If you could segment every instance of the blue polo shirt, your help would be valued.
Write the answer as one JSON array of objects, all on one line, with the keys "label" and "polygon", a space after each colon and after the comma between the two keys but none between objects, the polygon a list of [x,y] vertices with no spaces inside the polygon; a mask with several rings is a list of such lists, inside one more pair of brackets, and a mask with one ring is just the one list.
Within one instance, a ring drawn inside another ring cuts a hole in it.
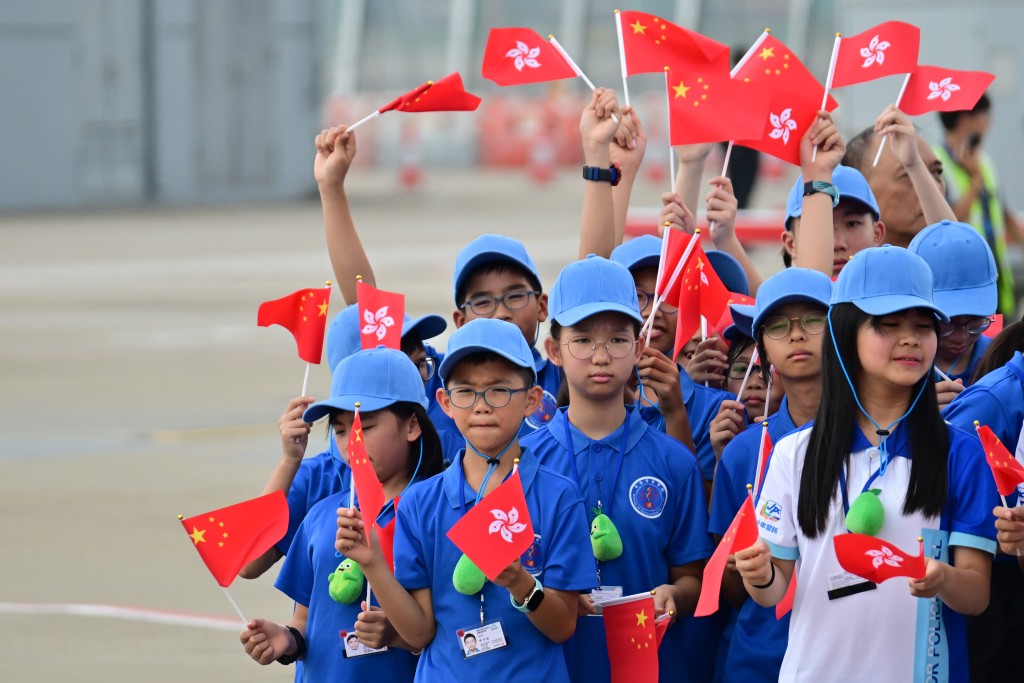
[{"label": "blue polo shirt", "polygon": [[[748,597],[740,608],[735,621],[724,660],[719,672],[723,683],[748,683],[752,681],[777,680],[788,641],[790,614],[777,621],[774,607],[764,608]],[[753,424],[734,438],[725,448],[718,466],[712,498],[709,531],[719,536],[723,536],[748,495],[746,485],[755,482],[761,434],[765,428],[760,424]],[[788,400],[784,397],[777,412],[768,418],[768,435],[773,444],[797,428],[789,414]]]},{"label": "blue polo shirt", "polygon": [[328,450],[302,460],[287,494],[287,500],[289,508],[289,523],[287,533],[275,546],[282,554],[287,555],[289,548],[300,525],[308,513],[316,504],[332,494],[349,491],[350,483],[350,470],[340,455],[332,432]]},{"label": "blue polo shirt", "polygon": [[965,387],[971,386],[971,378],[984,352],[992,342],[992,338],[984,336],[980,336],[975,343],[968,364],[962,373],[954,374],[946,374],[954,381],[958,379],[962,380]]},{"label": "blue polo shirt", "polygon": [[[417,658],[407,651],[393,647],[384,653],[352,658],[345,658],[345,635],[352,633],[359,613],[361,598],[351,605],[343,605],[333,600],[329,593],[329,577],[344,558],[336,552],[334,545],[337,531],[337,508],[348,505],[348,491],[329,496],[313,506],[299,526],[275,584],[277,588],[299,604],[307,606],[309,610],[306,632],[307,651],[303,658],[303,680],[362,683],[372,680],[401,682],[413,680]],[[379,519],[382,524],[387,524],[394,515],[389,506]]]},{"label": "blue polo shirt", "polygon": [[[526,437],[521,443],[535,453],[543,465],[573,479],[578,475],[587,514],[582,531],[587,532],[599,499],[618,531],[624,545],[622,557],[599,564],[601,586],[622,586],[622,596],[642,592],[669,582],[669,568],[709,558],[713,548],[707,533],[707,515],[701,473],[690,450],[674,439],[648,426],[637,409],[629,409],[623,425],[602,440],[592,440],[569,423],[565,407],[558,410],[546,429]],[[579,618],[575,637],[565,646],[573,681],[608,682],[610,675],[603,621],[600,617],[587,616]],[[682,644],[682,630],[675,625],[668,630],[659,652],[662,681],[677,681],[686,664],[678,659]],[[566,425],[569,432],[571,443],[566,442]],[[620,462],[620,446],[625,444]],[[587,556],[593,557],[588,543]]]},{"label": "blue polo shirt", "polygon": [[[399,506],[395,537],[396,578],[409,592],[429,587],[437,629],[433,640],[421,653],[416,681],[484,681],[488,683],[507,681],[541,681],[545,683],[566,683],[569,679],[561,646],[548,639],[530,621],[527,615],[512,608],[508,591],[488,581],[482,591],[485,623],[500,619],[509,646],[464,659],[457,632],[480,626],[481,597],[459,594],[452,585],[453,572],[462,553],[447,537],[448,530],[463,516],[474,504],[476,494],[465,481],[460,457],[445,472],[408,489]],[[583,503],[578,489],[572,481],[542,466],[535,455],[524,446],[518,466],[535,535],[534,544],[522,556],[523,565],[546,587],[567,591],[588,591],[598,583]]]}]

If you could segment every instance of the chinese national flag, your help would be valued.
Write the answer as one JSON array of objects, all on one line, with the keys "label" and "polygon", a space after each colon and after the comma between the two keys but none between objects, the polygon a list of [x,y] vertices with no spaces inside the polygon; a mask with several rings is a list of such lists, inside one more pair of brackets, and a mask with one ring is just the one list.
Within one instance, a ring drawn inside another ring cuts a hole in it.
[{"label": "chinese national flag", "polygon": [[773,446],[768,429],[768,424],[766,420],[762,429],[762,439],[758,463],[758,469],[756,483],[759,496],[760,489],[764,483],[765,477],[769,464]]},{"label": "chinese national flag", "polygon": [[395,515],[388,524],[383,526],[377,525],[377,534],[383,556],[389,569],[394,573],[395,568],[394,561],[394,538],[397,515],[397,509],[400,497],[396,497],[393,504]]},{"label": "chinese national flag", "polygon": [[322,288],[301,290],[280,299],[264,302],[259,306],[257,320],[259,326],[279,325],[289,330],[295,338],[300,359],[318,365],[321,360],[331,287]]},{"label": "chinese national flag", "polygon": [[610,683],[634,683],[638,681],[657,681],[659,677],[658,649],[660,638],[655,618],[654,599],[648,594],[638,594],[635,599],[617,601],[603,605],[603,615],[610,666]]},{"label": "chinese national flag", "polygon": [[751,496],[748,495],[744,501],[713,554],[705,566],[701,590],[694,616],[698,617],[710,615],[718,610],[722,579],[729,556],[735,552],[752,546],[759,538]]},{"label": "chinese national flag", "polygon": [[908,80],[903,96],[897,105],[907,115],[919,115],[931,112],[944,111],[948,112],[970,110],[975,106],[982,95],[995,78],[992,74],[976,71],[960,71],[933,66],[918,66]]},{"label": "chinese national flag", "polygon": [[403,294],[380,290],[359,280],[356,285],[360,322],[361,349],[371,349],[381,345],[401,351],[401,344],[405,298]]},{"label": "chinese national flag", "polygon": [[900,576],[918,579],[924,576],[926,559],[922,548],[917,556],[910,555],[899,548],[878,538],[862,534],[847,533],[835,536],[833,540],[837,559],[844,570],[875,583],[881,583],[889,579]]},{"label": "chinese national flag", "polygon": [[520,477],[516,469],[508,479],[486,496],[463,516],[447,533],[448,538],[492,581],[534,543],[534,533]]},{"label": "chinese national flag", "polygon": [[357,409],[353,422],[348,442],[349,467],[352,473],[352,482],[354,486],[364,524],[365,534],[368,541],[370,525],[376,523],[376,519],[384,505],[386,496],[366,452],[360,416]]},{"label": "chinese national flag", "polygon": [[[784,92],[815,103],[816,111],[820,106],[825,88],[787,46],[772,35],[767,33],[745,61],[733,71],[733,78],[746,83],[759,83],[766,86],[771,90]],[[830,95],[825,109],[830,112],[839,105]],[[805,129],[801,128],[800,135]]]},{"label": "chinese national flag", "polygon": [[733,304],[748,305],[754,305],[756,300],[752,297],[734,292],[729,292],[729,296],[726,307],[718,321],[709,332],[710,334],[721,337],[725,330],[734,323],[732,312],[729,306]]},{"label": "chinese national flag", "polygon": [[[736,140],[735,144],[758,150],[795,165],[800,166],[800,141],[808,129],[817,121],[820,104],[820,99],[815,101],[779,90],[772,90],[768,118],[764,134],[760,139]],[[818,90],[819,97],[824,90]]]},{"label": "chinese national flag", "polygon": [[437,111],[473,111],[480,105],[480,98],[465,91],[461,77],[457,71],[437,81],[430,81],[400,96],[378,110],[379,114],[389,111],[398,111],[411,113]]},{"label": "chinese national flag", "polygon": [[482,65],[482,76],[502,86],[517,85],[557,80],[577,77],[576,73],[571,66],[555,48],[532,29],[531,28],[492,28],[489,34]]},{"label": "chinese national flag", "polygon": [[891,75],[911,73],[916,69],[920,43],[920,29],[914,25],[897,21],[887,21],[852,37],[841,37],[831,87],[838,88],[869,81]]},{"label": "chinese national flag", "polygon": [[677,324],[675,346],[673,357],[677,356],[682,347],[700,327],[701,316],[710,321],[718,321],[727,307],[731,294],[718,277],[703,251],[699,241],[691,254],[683,271],[679,291]]},{"label": "chinese national flag", "polygon": [[284,537],[287,531],[289,518],[289,509],[283,492],[279,490],[258,498],[182,520],[182,524],[204,563],[221,587],[229,587],[242,567],[265,552]]},{"label": "chinese national flag", "polygon": [[633,11],[625,11],[618,13],[621,24],[622,49],[625,55],[626,75],[642,73],[662,72],[667,65],[686,76],[691,68],[704,68],[711,63],[717,63],[728,70],[729,47],[700,34],[649,14]]},{"label": "chinese national flag", "polygon": [[666,228],[666,232],[663,238],[668,243],[664,247],[664,261],[661,266],[658,279],[655,288],[655,293],[669,303],[678,301],[682,277],[677,277],[671,288],[667,287],[672,274],[682,257],[692,237],[680,229]]},{"label": "chinese national flag", "polygon": [[764,86],[732,80],[726,63],[711,63],[705,68],[670,69],[668,73],[668,90],[670,139],[671,145],[677,145],[760,138],[768,121],[769,93]]},{"label": "chinese national flag", "polygon": [[988,426],[975,426],[986,454],[986,459],[991,469],[999,494],[1005,496],[1015,492],[1019,484],[1024,483],[1024,466],[1011,454],[995,435]]}]

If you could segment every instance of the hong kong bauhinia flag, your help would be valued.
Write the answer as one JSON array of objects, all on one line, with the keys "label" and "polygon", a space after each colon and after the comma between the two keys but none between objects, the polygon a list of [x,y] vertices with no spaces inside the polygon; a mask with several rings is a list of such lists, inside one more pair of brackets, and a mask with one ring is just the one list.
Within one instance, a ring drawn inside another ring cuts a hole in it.
[{"label": "hong kong bauhinia flag", "polygon": [[912,73],[917,66],[920,42],[920,29],[914,25],[897,21],[887,21],[852,37],[841,36],[831,87],[839,88],[896,74]]},{"label": "hong kong bauhinia flag", "polygon": [[899,109],[909,115],[918,115],[939,111],[962,111],[972,109],[995,78],[993,74],[977,71],[961,71],[933,66],[918,66],[908,79],[904,93],[898,104]]},{"label": "hong kong bauhinia flag", "polygon": [[875,537],[862,534],[848,533],[835,536],[833,540],[836,556],[841,567],[850,573],[876,583],[900,576],[918,579],[925,575],[926,559],[921,545],[918,555],[911,555],[894,545]]},{"label": "hong kong bauhinia flag", "polygon": [[[820,106],[820,99],[816,101],[809,100],[801,96],[779,90],[772,90],[765,132],[759,139],[736,139],[735,144],[759,150],[796,166],[800,166],[800,141],[810,127],[816,123]],[[818,97],[822,94],[824,90],[819,90]]]},{"label": "hong kong bauhinia flag", "polygon": [[381,345],[401,351],[401,343],[405,298],[403,294],[380,290],[358,279],[356,286],[360,325],[361,348],[371,349]]},{"label": "hong kong bauhinia flag", "polygon": [[577,77],[577,73],[552,44],[545,40],[532,29],[515,27],[513,28],[492,28],[489,34],[482,65],[482,76],[502,86],[518,85]]},{"label": "hong kong bauhinia flag", "polygon": [[534,543],[534,533],[518,469],[512,475],[465,514],[447,533],[448,538],[492,581]]},{"label": "hong kong bauhinia flag", "polygon": [[279,325],[289,330],[295,338],[299,358],[315,365],[321,362],[331,287],[304,289],[277,300],[264,302],[259,306],[257,320],[259,326]]}]

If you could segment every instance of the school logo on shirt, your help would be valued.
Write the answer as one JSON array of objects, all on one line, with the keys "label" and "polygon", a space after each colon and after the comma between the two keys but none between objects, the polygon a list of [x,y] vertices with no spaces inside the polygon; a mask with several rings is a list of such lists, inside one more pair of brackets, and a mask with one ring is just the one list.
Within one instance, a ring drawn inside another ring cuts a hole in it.
[{"label": "school logo on shirt", "polygon": [[554,395],[544,389],[542,400],[540,405],[536,411],[526,418],[526,423],[535,430],[544,427],[553,417],[557,409],[557,401]]},{"label": "school logo on shirt", "polygon": [[665,485],[660,479],[650,476],[643,476],[634,481],[630,488],[629,499],[634,510],[640,515],[649,519],[659,518],[665,507],[667,500],[667,489]]},{"label": "school logo on shirt", "polygon": [[763,504],[759,512],[760,516],[764,519],[771,522],[777,522],[781,520],[782,512],[782,507],[775,501],[768,499]]},{"label": "school logo on shirt", "polygon": [[521,564],[532,576],[537,577],[543,572],[543,559],[541,541],[541,534],[535,534],[534,541],[526,551],[521,556]]}]

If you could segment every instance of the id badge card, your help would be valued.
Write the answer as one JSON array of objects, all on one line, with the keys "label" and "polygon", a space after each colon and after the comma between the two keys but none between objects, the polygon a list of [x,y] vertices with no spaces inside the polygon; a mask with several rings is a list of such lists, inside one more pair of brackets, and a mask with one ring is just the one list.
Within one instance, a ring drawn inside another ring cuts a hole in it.
[{"label": "id badge card", "polygon": [[603,613],[603,605],[605,601],[620,599],[623,595],[623,586],[601,586],[591,591],[590,596],[596,609],[596,614],[587,616],[601,616]]},{"label": "id badge card", "polygon": [[343,630],[339,631],[339,638],[344,658],[348,659],[377,654],[385,653],[389,650],[387,646],[378,649],[370,648],[359,641],[357,635],[354,631],[347,631]]},{"label": "id badge card", "polygon": [[829,600],[834,600],[858,594],[867,591],[874,590],[877,588],[877,584],[845,571],[841,571],[828,576],[828,590],[827,594]]},{"label": "id badge card", "polygon": [[464,658],[467,659],[485,654],[492,651],[506,647],[509,644],[500,619],[495,621],[488,622],[472,628],[460,629],[455,634],[458,639],[460,648]]}]

